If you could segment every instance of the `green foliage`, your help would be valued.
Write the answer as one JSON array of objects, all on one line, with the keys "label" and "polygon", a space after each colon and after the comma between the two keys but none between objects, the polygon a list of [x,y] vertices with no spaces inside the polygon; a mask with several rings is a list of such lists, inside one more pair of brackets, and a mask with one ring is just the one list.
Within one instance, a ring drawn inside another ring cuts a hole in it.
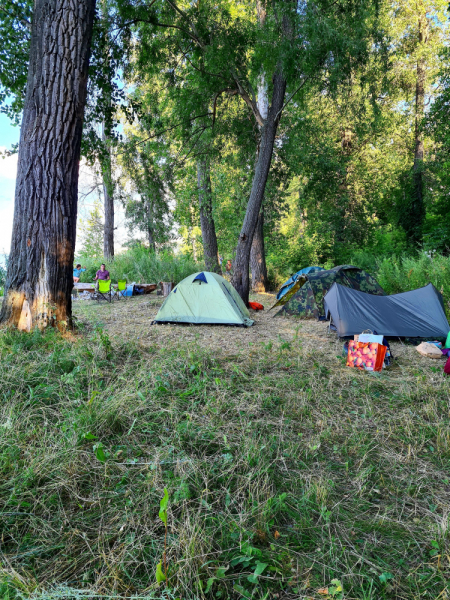
[{"label": "green foliage", "polygon": [[102,208],[99,200],[97,199],[94,203],[93,207],[90,211],[87,219],[80,219],[81,246],[80,251],[80,256],[100,259],[103,257],[103,239],[104,227],[102,215]]},{"label": "green foliage", "polygon": [[167,488],[164,488],[164,493],[163,497],[160,502],[160,506],[159,517],[166,527],[167,525],[167,509],[169,498],[168,492]]},{"label": "green foliage", "polygon": [[157,564],[156,571],[156,580],[158,584],[163,582],[166,581],[166,577],[164,574],[162,565],[161,561]]},{"label": "green foliage", "polygon": [[33,5],[32,0],[3,0],[0,12],[0,37],[2,41],[0,53],[0,112],[5,113],[18,124],[23,105],[28,68],[28,60],[30,40],[30,33]]},{"label": "green foliage", "polygon": [[[110,274],[112,282],[116,282],[120,279],[125,279],[129,282],[152,283],[157,283],[161,281],[173,281],[177,283],[192,273],[202,270],[202,263],[197,263],[187,256],[181,254],[175,255],[169,251],[162,252],[158,254],[149,251],[148,247],[137,245],[124,252],[117,254],[114,259],[106,263],[106,267]],[[91,282],[104,258],[94,259],[90,256],[80,256],[75,262],[82,262],[87,271],[81,274],[81,282]]]},{"label": "green foliage", "polygon": [[8,260],[8,256],[4,253],[3,258],[2,263],[0,263],[0,296],[4,295],[3,294],[3,289],[5,285],[7,272]]},{"label": "green foliage", "polygon": [[336,599],[337,600],[342,600],[344,599],[344,595],[342,583],[337,579],[332,579],[331,583],[332,585],[328,587],[328,592],[331,597]]},{"label": "green foliage", "polygon": [[437,254],[432,255],[429,253],[423,252],[419,256],[388,257],[379,262],[376,273],[376,276],[381,286],[390,294],[411,290],[432,283],[443,295],[446,303],[450,302],[450,257]]}]

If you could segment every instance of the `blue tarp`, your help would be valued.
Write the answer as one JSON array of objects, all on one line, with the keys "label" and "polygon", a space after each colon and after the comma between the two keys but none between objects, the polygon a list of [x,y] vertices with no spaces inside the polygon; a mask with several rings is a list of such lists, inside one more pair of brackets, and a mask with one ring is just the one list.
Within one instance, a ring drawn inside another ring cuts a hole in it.
[{"label": "blue tarp", "polygon": [[321,267],[315,266],[310,266],[300,270],[289,278],[281,287],[276,297],[278,300],[284,296],[293,286],[297,280],[301,275],[306,275],[315,272],[325,270]]}]

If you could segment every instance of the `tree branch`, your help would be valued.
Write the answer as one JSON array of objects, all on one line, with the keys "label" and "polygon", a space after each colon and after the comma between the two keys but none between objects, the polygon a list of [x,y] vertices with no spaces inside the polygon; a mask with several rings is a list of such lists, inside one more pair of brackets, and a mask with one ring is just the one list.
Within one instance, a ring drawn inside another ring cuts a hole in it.
[{"label": "tree branch", "polygon": [[[179,122],[173,126],[163,130],[159,132],[149,136],[144,139],[139,141],[140,142],[136,142],[136,145],[140,145],[151,139],[152,139],[156,138],[165,133],[171,131],[175,129],[183,123],[183,121]],[[210,112],[209,112],[199,115],[198,115],[189,119],[191,122],[203,117],[207,116],[211,116],[213,114]],[[117,155],[122,154],[124,153],[118,151]]]},{"label": "tree branch", "polygon": [[300,86],[292,93],[288,99],[284,104],[280,110],[278,112],[275,118],[277,119],[282,113],[284,109],[287,105],[297,93],[309,79],[309,77],[306,77],[302,82]]},{"label": "tree branch", "polygon": [[[22,17],[19,17],[17,14],[15,15],[10,14],[5,8],[0,6],[0,9],[3,13],[12,18],[17,17],[21,24],[24,26],[31,32],[32,25],[31,22],[26,19]],[[19,9],[19,7],[15,5],[14,6],[15,8]]]},{"label": "tree branch", "polygon": [[262,127],[264,126],[264,120],[261,115],[257,106],[256,101],[252,101],[248,94],[242,86],[237,76],[233,72],[233,79],[235,80],[238,90],[239,95],[240,95],[252,111],[255,118],[258,124]]},{"label": "tree branch", "polygon": [[224,88],[216,93],[214,97],[213,105],[212,122],[212,126],[214,127],[216,116],[216,110],[217,100],[219,96],[223,93],[227,93],[230,95],[235,95],[239,93],[238,90],[231,88]]},{"label": "tree branch", "polygon": [[195,39],[198,44],[202,49],[204,48],[204,44],[200,41],[200,36],[199,36],[195,26],[190,20],[187,14],[178,7],[173,0],[167,0],[168,3],[175,11],[179,13],[188,24],[194,33],[195,37],[191,35],[192,39]]},{"label": "tree branch", "polygon": [[219,78],[223,79],[227,79],[224,75],[211,73],[203,69],[197,67],[192,63],[187,54],[188,51],[184,52],[184,51],[179,44],[178,46],[179,48],[184,57],[194,69],[195,70],[203,74],[209,75],[210,76]]}]

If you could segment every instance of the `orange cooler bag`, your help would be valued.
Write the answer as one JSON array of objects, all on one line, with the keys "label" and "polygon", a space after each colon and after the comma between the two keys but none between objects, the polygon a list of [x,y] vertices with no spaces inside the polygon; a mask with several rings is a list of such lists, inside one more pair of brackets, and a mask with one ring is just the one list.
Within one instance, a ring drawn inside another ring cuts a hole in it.
[{"label": "orange cooler bag", "polygon": [[350,340],[348,347],[347,366],[354,367],[371,371],[381,371],[383,367],[383,364],[386,352],[386,346],[376,343],[367,343]]}]

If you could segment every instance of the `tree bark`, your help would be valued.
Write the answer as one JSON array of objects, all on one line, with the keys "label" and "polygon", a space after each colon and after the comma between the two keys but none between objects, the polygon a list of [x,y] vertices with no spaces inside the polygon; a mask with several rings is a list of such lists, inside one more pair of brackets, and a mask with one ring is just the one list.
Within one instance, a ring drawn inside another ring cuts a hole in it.
[{"label": "tree bark", "polygon": [[149,198],[147,200],[147,234],[150,251],[156,252],[156,245],[154,236],[153,213],[153,208],[152,203]]},{"label": "tree bark", "polygon": [[[114,257],[114,187],[112,175],[111,152],[111,119],[107,110],[107,115],[102,124],[102,140],[103,144],[102,171],[104,202],[104,256],[108,261]],[[105,64],[110,68],[109,47],[109,27],[108,8],[106,0],[102,0],[101,5],[102,20],[105,39]],[[104,91],[105,106],[111,108],[111,83],[109,79],[106,89]]]},{"label": "tree bark", "polygon": [[4,300],[0,320],[27,330],[36,325],[42,328],[54,323],[61,327],[71,324],[71,291],[73,287],[73,265],[76,231],[79,162],[83,117],[86,98],[88,67],[95,4],[95,0],[36,0],[32,27],[29,68],[20,139],[13,228]]},{"label": "tree bark", "polygon": [[273,77],[273,85],[272,102],[266,119],[261,132],[261,140],[259,152],[256,163],[251,192],[237,246],[232,283],[247,306],[248,305],[249,293],[249,261],[252,242],[263,198],[271,163],[275,138],[284,102],[286,87],[286,81],[281,71],[277,70]]},{"label": "tree bark", "polygon": [[[423,134],[421,129],[421,125],[425,112],[426,59],[421,56],[417,61],[416,74],[415,117],[415,141],[413,175],[413,195],[411,205],[411,209],[413,225],[409,233],[415,242],[419,242],[422,237],[422,226],[425,213],[423,194],[423,173],[424,147]],[[419,49],[428,42],[428,23],[426,14],[419,16],[418,23],[418,27]]]},{"label": "tree bark", "polygon": [[[255,292],[265,292],[268,284],[267,279],[267,270],[265,257],[264,238],[264,211],[262,204],[252,242],[250,257],[250,262],[252,277],[252,290]],[[266,121],[269,109],[268,87],[264,70],[262,70],[258,78],[257,99],[257,106],[261,116]],[[257,14],[260,26],[264,28],[266,17],[266,4],[260,0],[257,0]],[[259,140],[258,143],[258,148],[257,152],[259,152]]]},{"label": "tree bark", "polygon": [[197,253],[196,242],[196,238],[193,232],[193,228],[191,226],[188,231],[188,234],[189,238],[192,248],[193,258],[194,262],[197,262]]},{"label": "tree bark", "polygon": [[114,257],[114,186],[112,178],[112,170],[109,138],[106,134],[104,124],[102,127],[102,139],[104,146],[105,155],[102,161],[102,174],[103,184],[104,206],[104,256],[108,261]]},{"label": "tree bark", "polygon": [[199,198],[200,217],[205,266],[207,271],[211,271],[220,274],[221,271],[218,259],[218,247],[212,208],[212,195],[210,173],[210,164],[208,158],[201,157],[197,161],[197,178]]},{"label": "tree bark", "polygon": [[252,290],[255,292],[262,293],[266,292],[268,286],[267,267],[266,268],[264,241],[264,212],[263,207],[261,207],[254,234],[251,248],[250,261],[252,276]]}]

